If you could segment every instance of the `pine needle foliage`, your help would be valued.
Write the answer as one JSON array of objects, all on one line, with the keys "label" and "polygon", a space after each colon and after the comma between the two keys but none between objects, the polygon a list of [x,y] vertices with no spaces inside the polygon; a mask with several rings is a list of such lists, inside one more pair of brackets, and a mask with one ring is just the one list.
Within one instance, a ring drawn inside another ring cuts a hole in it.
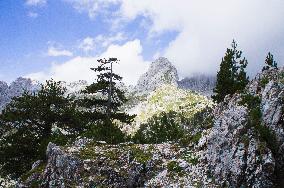
[{"label": "pine needle foliage", "polygon": [[0,175],[12,175],[12,177],[18,177],[25,172],[31,169],[31,166],[33,162],[40,159],[45,161],[45,153],[47,145],[51,141],[56,143],[56,140],[60,140],[61,144],[68,140],[64,134],[62,138],[57,138],[52,130],[55,126],[68,132],[70,136],[74,136],[82,130],[80,119],[74,104],[69,96],[65,96],[66,88],[62,87],[60,82],[50,80],[41,86],[41,89],[36,93],[32,93],[25,91],[21,96],[13,98],[11,102],[5,108],[0,116],[0,120],[2,128],[0,138]]},{"label": "pine needle foliage", "polygon": [[265,65],[262,70],[262,71],[272,69],[270,68],[274,68],[278,69],[278,67],[276,61],[274,59],[273,55],[269,52],[265,60]]},{"label": "pine needle foliage", "polygon": [[99,136],[102,140],[107,141],[113,143],[121,141],[123,135],[117,127],[116,122],[127,123],[131,123],[134,119],[136,115],[130,115],[126,113],[120,109],[123,104],[127,101],[124,91],[117,85],[122,81],[122,77],[112,71],[113,64],[116,64],[120,61],[116,58],[111,58],[107,59],[101,59],[97,60],[99,64],[96,68],[90,68],[97,73],[97,78],[95,82],[88,86],[81,93],[86,94],[84,98],[78,101],[80,105],[84,108],[83,112],[85,116],[89,123],[89,132],[84,135],[93,135],[94,138]]},{"label": "pine needle foliage", "polygon": [[245,88],[249,81],[249,79],[246,73],[246,68],[248,63],[246,59],[247,58],[242,58],[242,51],[237,50],[237,45],[235,41],[233,40],[231,47],[232,48],[228,48],[226,52],[224,57],[223,57],[220,65],[220,69],[217,74],[217,79],[216,86],[214,90],[215,95],[211,96],[213,100],[218,103],[222,102],[226,95],[233,94],[237,92],[242,92]]}]

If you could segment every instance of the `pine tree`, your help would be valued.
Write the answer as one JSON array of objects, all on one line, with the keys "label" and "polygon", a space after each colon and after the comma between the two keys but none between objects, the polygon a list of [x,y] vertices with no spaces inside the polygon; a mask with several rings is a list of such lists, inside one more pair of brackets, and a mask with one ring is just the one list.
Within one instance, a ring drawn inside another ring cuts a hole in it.
[{"label": "pine tree", "polygon": [[14,98],[12,100],[3,111],[0,117],[0,121],[3,127],[3,131],[1,135],[0,144],[0,174],[7,175],[12,175],[14,178],[31,169],[31,164],[35,161],[40,159],[45,160],[45,155],[46,147],[49,141],[64,140],[67,141],[64,137],[59,139],[53,133],[52,129],[56,126],[69,132],[70,136],[74,135],[82,130],[80,119],[76,110],[76,106],[72,103],[70,98],[65,96],[66,89],[61,86],[60,82],[56,82],[52,80],[46,82],[37,93],[24,92],[22,96]]},{"label": "pine tree", "polygon": [[274,68],[278,69],[278,67],[276,61],[274,59],[273,55],[269,52],[265,60],[265,64],[267,64],[263,67],[262,71],[267,70],[271,69],[269,68]]},{"label": "pine tree", "polygon": [[233,40],[231,47],[233,48],[228,48],[226,52],[224,57],[223,57],[220,65],[220,69],[217,74],[217,77],[216,86],[214,90],[215,95],[212,96],[212,98],[216,103],[222,102],[226,95],[230,94],[234,94],[234,93],[243,91],[249,81],[249,79],[246,73],[245,68],[246,68],[248,63],[246,59],[245,58],[241,58],[242,54],[242,51],[237,50],[237,45],[235,41]]},{"label": "pine tree", "polygon": [[90,69],[98,73],[96,82],[92,83],[82,92],[89,95],[83,99],[79,101],[81,105],[85,108],[84,112],[85,116],[91,124],[90,130],[93,132],[93,136],[97,135],[97,136],[106,141],[113,142],[117,142],[118,137],[122,137],[123,135],[117,127],[114,122],[118,121],[124,123],[131,123],[136,115],[129,115],[119,109],[127,100],[124,93],[117,85],[122,79],[122,77],[115,73],[114,73],[112,68],[114,64],[118,63],[117,58],[111,58],[107,59],[98,59],[99,66],[95,68]]}]

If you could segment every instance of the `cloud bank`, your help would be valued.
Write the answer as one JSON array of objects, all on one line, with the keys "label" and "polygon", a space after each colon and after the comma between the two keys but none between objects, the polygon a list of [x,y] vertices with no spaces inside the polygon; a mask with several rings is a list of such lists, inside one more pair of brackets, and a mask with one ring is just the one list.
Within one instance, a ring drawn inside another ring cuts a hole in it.
[{"label": "cloud bank", "polygon": [[157,35],[164,32],[172,30],[180,32],[177,36],[166,48],[163,55],[169,58],[176,66],[181,76],[187,76],[195,72],[215,73],[224,54],[227,47],[229,47],[233,39],[237,41],[241,50],[243,50],[244,54],[248,59],[250,64],[249,67],[251,72],[257,72],[263,64],[266,55],[270,50],[276,56],[282,66],[284,59],[284,44],[279,41],[284,41],[284,2],[279,0],[273,0],[269,1],[265,0],[217,0],[213,1],[199,0],[180,0],[176,1],[164,0],[151,0],[135,1],[121,0],[120,15],[125,19],[132,20],[141,15],[151,19],[153,23],[149,29],[149,33],[153,33]]},{"label": "cloud bank", "polygon": [[[221,60],[225,53],[226,48],[230,47],[233,38],[237,41],[239,49],[243,51],[243,55],[248,59],[249,64],[248,68],[251,75],[260,71],[264,63],[265,57],[269,51],[273,53],[279,66],[284,66],[284,1],[278,0],[217,0],[213,1],[203,0],[140,0],[62,0],[72,5],[77,12],[87,14],[91,20],[96,20],[99,14],[109,18],[104,24],[115,26],[119,25],[119,27],[108,27],[112,30],[108,33],[100,34],[94,37],[87,37],[82,40],[78,46],[78,49],[82,50],[86,53],[94,51],[98,48],[106,50],[97,55],[87,57],[77,56],[66,62],[60,63],[53,63],[50,70],[31,74],[28,76],[42,80],[52,77],[59,80],[73,81],[81,79],[84,79],[90,82],[94,80],[94,74],[88,70],[95,65],[97,58],[117,57],[121,60],[121,64],[117,68],[117,72],[121,74],[127,84],[135,84],[139,76],[146,71],[149,63],[145,61],[142,55],[143,46],[140,41],[144,40],[148,40],[155,42],[157,40],[163,40],[163,34],[173,31],[177,33],[174,39],[162,47],[164,49],[152,49],[156,50],[152,59],[157,58],[157,54],[167,57],[177,68],[180,78],[186,77],[196,73],[216,74]],[[148,35],[148,39],[143,38],[139,35],[141,27],[137,27],[135,40],[131,39],[123,33],[129,33],[126,26],[132,23],[139,25],[144,25],[143,28]],[[73,52],[52,48],[50,48],[48,54],[52,56],[71,56]],[[117,33],[111,36],[109,33]],[[121,46],[116,42],[123,43]],[[138,19],[140,23],[136,23]]]},{"label": "cloud bank", "polygon": [[26,0],[26,5],[31,6],[42,6],[46,4],[46,0]]},{"label": "cloud bank", "polygon": [[65,56],[73,56],[73,53],[67,50],[59,49],[55,47],[51,46],[48,48],[48,50],[47,55],[50,56],[54,57]]},{"label": "cloud bank", "polygon": [[95,81],[96,77],[93,71],[90,70],[91,67],[96,67],[98,64],[97,59],[104,58],[113,57],[117,57],[120,61],[118,65],[114,65],[114,71],[123,77],[123,81],[128,85],[135,85],[140,75],[144,73],[148,69],[149,63],[145,62],[141,54],[142,48],[140,41],[136,39],[136,40],[126,42],[122,45],[110,45],[103,53],[98,56],[94,57],[84,57],[78,56],[71,59],[63,63],[53,63],[50,69],[46,71],[36,72],[25,76],[40,81],[52,78],[56,80],[65,81],[69,82],[81,80],[85,80],[91,83]]},{"label": "cloud bank", "polygon": [[[151,21],[150,27],[146,28],[149,36],[159,37],[159,35],[169,31],[177,31],[178,33],[175,39],[166,46],[161,55],[169,58],[176,66],[181,76],[187,76],[195,72],[212,73],[216,73],[221,60],[224,55],[226,48],[230,47],[232,40],[235,39],[239,45],[239,49],[243,50],[244,54],[249,61],[249,68],[251,73],[255,73],[260,70],[266,55],[270,50],[275,56],[281,65],[283,65],[284,57],[284,44],[279,41],[284,41],[284,1],[278,0],[216,0],[212,1],[204,0],[142,0],[144,1],[136,0],[131,1],[127,0],[109,0],[105,1],[99,0],[86,0],[82,1],[76,0],[67,0],[78,10],[88,12],[89,17],[93,19],[98,13],[102,12],[110,17],[115,14],[113,24],[126,24],[134,21],[137,17],[141,16]],[[111,6],[117,6],[119,3],[119,7],[114,13],[109,10]]]}]

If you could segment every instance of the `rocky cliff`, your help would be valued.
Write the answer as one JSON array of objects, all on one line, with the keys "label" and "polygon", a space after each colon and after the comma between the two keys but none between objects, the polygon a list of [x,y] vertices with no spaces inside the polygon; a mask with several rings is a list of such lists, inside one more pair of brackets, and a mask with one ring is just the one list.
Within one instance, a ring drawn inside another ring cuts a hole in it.
[{"label": "rocky cliff", "polygon": [[179,81],[178,82],[178,87],[182,89],[191,90],[202,94],[206,96],[211,96],[213,93],[213,89],[215,88],[216,82],[216,77],[214,76],[198,74],[197,74],[190,77],[185,78]]},{"label": "rocky cliff", "polygon": [[0,81],[0,111],[4,108],[6,104],[10,102],[11,98],[21,95],[25,90],[33,92],[33,91],[37,91],[39,87],[39,83],[26,78],[19,77],[8,86],[8,84],[4,82]]},{"label": "rocky cliff", "polygon": [[176,68],[169,62],[167,58],[161,57],[151,63],[150,67],[147,72],[140,77],[135,87],[135,91],[139,94],[143,94],[148,93],[155,90],[156,89],[165,84],[168,84],[177,86],[178,76]]},{"label": "rocky cliff", "polygon": [[200,142],[201,146],[205,148],[202,160],[206,161],[209,170],[216,179],[219,184],[235,187],[271,187],[276,186],[283,187],[283,168],[284,144],[283,140],[284,130],[284,110],[284,70],[274,70],[269,70],[257,75],[250,83],[247,87],[246,93],[226,97],[224,102],[217,106],[214,113],[215,121],[213,128],[207,131],[207,135],[203,137]]},{"label": "rocky cliff", "polygon": [[[19,77],[9,85],[6,82],[0,81],[0,111],[4,108],[6,104],[10,102],[13,97],[15,97],[19,96],[25,91],[35,92],[39,90],[40,86],[40,83],[36,81],[26,78]],[[67,83],[69,82],[62,82],[62,84],[67,90],[66,94],[75,95],[75,96],[79,95],[80,91],[85,88],[88,84],[87,81],[81,80],[74,82]]]},{"label": "rocky cliff", "polygon": [[213,113],[213,126],[203,130],[200,139],[185,146],[176,143],[144,144],[123,143],[118,145],[109,145],[103,142],[96,142],[86,139],[79,139],[72,145],[65,147],[59,147],[51,143],[47,147],[47,164],[36,163],[33,170],[31,170],[19,186],[28,187],[34,183],[43,187],[67,187],[71,186],[88,187],[100,186],[111,187],[227,187],[283,187],[284,151],[284,112],[284,69],[279,70],[274,69],[265,71],[259,74],[249,84],[244,93],[227,96],[224,101],[216,106]]}]

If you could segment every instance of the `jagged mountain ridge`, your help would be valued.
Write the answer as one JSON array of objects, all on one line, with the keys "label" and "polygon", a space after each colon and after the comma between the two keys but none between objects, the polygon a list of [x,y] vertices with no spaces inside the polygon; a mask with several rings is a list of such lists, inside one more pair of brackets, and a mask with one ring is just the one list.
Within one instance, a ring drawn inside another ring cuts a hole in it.
[{"label": "jagged mountain ridge", "polygon": [[142,94],[147,94],[163,85],[167,84],[177,86],[178,76],[177,70],[176,69],[168,59],[163,57],[159,58],[153,62],[151,64],[147,72],[142,75],[139,79],[136,86],[135,85],[135,90],[139,95]]},{"label": "jagged mountain ridge", "polygon": [[[84,187],[101,186],[126,187],[218,187],[254,187],[258,188],[275,187],[284,187],[284,169],[284,123],[284,68],[265,71],[258,75],[248,85],[244,93],[237,93],[232,96],[228,95],[223,102],[217,105],[214,110],[213,126],[203,130],[198,143],[188,147],[182,147],[174,143],[152,144],[142,144],[124,143],[117,145],[111,145],[86,139],[79,139],[73,144],[68,147],[59,147],[51,143],[47,146],[47,153],[48,162],[41,171],[35,170],[40,162],[35,163],[32,175],[24,183],[29,186],[32,181],[37,181],[48,187],[65,185],[64,179],[68,179],[70,184]],[[257,127],[251,124],[251,113],[248,105],[242,102],[248,95],[253,98],[259,98],[261,115],[260,121],[267,131],[271,131],[275,136],[275,142],[271,143],[263,139]]]},{"label": "jagged mountain ridge", "polygon": [[201,74],[197,74],[190,77],[187,77],[179,81],[178,82],[178,87],[182,89],[191,90],[202,94],[207,96],[211,96],[213,93],[213,89],[215,88],[216,82],[216,76],[206,75]]},{"label": "jagged mountain ridge", "polygon": [[30,79],[19,77],[9,85],[6,82],[0,81],[0,111],[4,108],[6,104],[10,102],[13,97],[16,97],[21,95],[25,90],[33,92],[38,90],[39,88],[39,83]]},{"label": "jagged mountain ridge", "polygon": [[[25,91],[33,92],[37,92],[38,91],[40,87],[40,83],[34,80],[28,79],[30,78],[25,78],[19,77],[9,85],[6,82],[0,81],[0,111],[4,108],[6,104],[10,102],[13,97],[15,97],[19,96]],[[88,84],[87,81],[81,80],[78,81],[69,83],[67,82],[62,82],[62,84],[67,90],[66,94],[77,95],[79,94],[81,90],[85,88]]]},{"label": "jagged mountain ridge", "polygon": [[[152,63],[147,72],[140,77],[138,81],[136,86],[131,86],[127,87],[122,84],[122,88],[127,91],[128,95],[139,95],[137,96],[147,95],[158,88],[164,85],[169,85],[178,86],[179,88],[194,91],[202,94],[208,96],[210,96],[215,85],[215,79],[213,76],[199,75],[195,75],[191,77],[183,79],[179,81],[178,76],[177,70],[170,61],[166,58],[160,57]],[[18,78],[9,85],[1,80],[0,83],[0,112],[6,104],[10,102],[11,98],[22,94],[25,89],[32,92],[38,90],[40,86],[39,82],[32,80],[28,78],[23,78]],[[87,81],[81,80],[69,83],[65,82],[61,82],[67,89],[67,94],[78,95],[80,91],[88,85]],[[140,101],[136,101],[135,104]]]}]

